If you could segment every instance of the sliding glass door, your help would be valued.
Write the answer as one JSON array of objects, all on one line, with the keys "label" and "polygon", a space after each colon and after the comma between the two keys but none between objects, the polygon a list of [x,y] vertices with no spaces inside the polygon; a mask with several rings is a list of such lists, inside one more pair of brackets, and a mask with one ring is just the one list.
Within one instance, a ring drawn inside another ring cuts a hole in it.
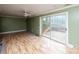
[{"label": "sliding glass door", "polygon": [[49,39],[57,41],[63,43],[67,43],[68,39],[68,22],[67,15],[68,17],[67,13],[62,13],[58,14],[52,15],[41,17],[42,31],[42,36],[49,38]]},{"label": "sliding glass door", "polygon": [[67,14],[65,13],[61,13],[63,14],[59,14],[51,16],[50,23],[51,21],[51,26],[50,24],[51,28],[51,39],[53,39],[60,42],[65,43],[66,43],[67,39],[67,23],[68,25],[67,20]]},{"label": "sliding glass door", "polygon": [[50,38],[51,34],[50,30],[51,32],[50,21],[50,17],[49,16],[41,18],[42,20],[41,24],[42,22],[42,35],[46,37]]}]

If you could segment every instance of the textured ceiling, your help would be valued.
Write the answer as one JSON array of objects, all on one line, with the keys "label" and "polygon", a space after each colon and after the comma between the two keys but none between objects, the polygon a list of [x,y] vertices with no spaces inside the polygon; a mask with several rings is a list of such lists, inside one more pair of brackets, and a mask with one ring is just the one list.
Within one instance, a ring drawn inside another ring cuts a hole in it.
[{"label": "textured ceiling", "polygon": [[33,16],[45,14],[45,13],[50,11],[53,10],[67,6],[64,4],[0,4],[0,15],[11,16],[22,16],[23,18],[24,14],[24,11],[28,12]]}]

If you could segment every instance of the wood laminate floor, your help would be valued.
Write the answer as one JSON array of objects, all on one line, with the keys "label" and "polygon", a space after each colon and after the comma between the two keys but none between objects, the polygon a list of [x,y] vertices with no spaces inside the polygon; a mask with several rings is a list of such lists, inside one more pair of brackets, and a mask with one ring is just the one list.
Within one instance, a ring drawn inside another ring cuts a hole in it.
[{"label": "wood laminate floor", "polygon": [[38,53],[36,54],[43,53],[66,53],[66,49],[65,51],[66,47],[64,45],[60,44],[49,39],[48,38],[36,36],[30,33],[24,32],[20,32],[16,33],[8,34],[3,35],[2,42],[2,46],[1,53],[10,54],[34,54]]}]

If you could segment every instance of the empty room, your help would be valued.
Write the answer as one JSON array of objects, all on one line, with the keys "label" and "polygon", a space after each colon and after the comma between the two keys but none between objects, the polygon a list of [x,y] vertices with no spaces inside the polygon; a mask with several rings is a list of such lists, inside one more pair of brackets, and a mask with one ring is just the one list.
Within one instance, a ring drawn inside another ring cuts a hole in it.
[{"label": "empty room", "polygon": [[79,27],[78,29],[79,22],[78,24],[79,20],[79,5],[75,4],[0,4],[0,54],[75,54],[79,53],[79,38],[78,40],[79,36],[78,36],[79,34]]}]

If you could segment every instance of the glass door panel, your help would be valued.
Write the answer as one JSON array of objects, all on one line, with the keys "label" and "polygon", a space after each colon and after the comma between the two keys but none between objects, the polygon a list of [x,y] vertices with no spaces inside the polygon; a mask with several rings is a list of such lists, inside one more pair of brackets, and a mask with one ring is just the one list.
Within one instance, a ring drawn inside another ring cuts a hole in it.
[{"label": "glass door panel", "polygon": [[51,39],[53,39],[60,42],[65,43],[66,43],[67,39],[67,18],[66,14],[60,14],[56,15],[52,17],[51,18]]},{"label": "glass door panel", "polygon": [[49,37],[50,39],[50,28],[51,30],[50,25],[50,17],[43,17],[42,20],[42,35],[46,37]]}]

